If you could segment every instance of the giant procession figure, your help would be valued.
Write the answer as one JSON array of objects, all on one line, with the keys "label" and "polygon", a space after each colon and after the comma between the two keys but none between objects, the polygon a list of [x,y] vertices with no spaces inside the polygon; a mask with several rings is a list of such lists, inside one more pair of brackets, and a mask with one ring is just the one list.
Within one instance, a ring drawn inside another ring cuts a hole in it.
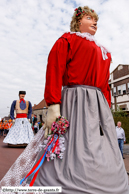
[{"label": "giant procession figure", "polygon": [[[19,91],[19,100],[14,100],[11,106],[10,112],[10,116],[13,121],[14,124],[10,129],[7,136],[6,137],[3,141],[4,143],[8,143],[9,146],[18,147],[24,146],[28,145],[34,136],[33,131],[31,127],[30,121],[32,112],[32,106],[30,101],[28,101],[24,100],[26,93],[26,91]],[[14,111],[16,111],[16,119],[14,116]]]},{"label": "giant procession figure", "polygon": [[[116,132],[114,122],[110,108],[111,102],[110,88],[108,84],[109,76],[109,69],[111,61],[111,54],[107,49],[97,42],[94,36],[97,30],[98,16],[95,11],[87,6],[75,8],[70,27],[71,31],[63,34],[56,42],[52,48],[49,55],[48,60],[46,76],[45,97],[48,107],[48,111],[44,127],[45,133],[41,129],[37,134],[34,141],[27,146],[24,153],[14,164],[6,176],[1,180],[1,185],[9,185],[13,185],[17,186],[20,182],[19,178],[23,179],[21,182],[28,176],[27,182],[24,184],[28,184],[32,186],[31,183],[34,178],[33,186],[62,186],[62,194],[128,194],[128,179],[124,164],[118,145]],[[44,154],[44,148],[40,151],[38,155],[34,155],[36,149],[41,144],[51,131],[55,119],[60,116],[60,115],[66,117],[70,124],[68,131],[64,136],[65,142],[65,149],[62,161],[52,153],[54,159],[49,162],[45,160],[36,173],[30,176],[31,168],[32,167],[37,169],[41,158]],[[19,167],[23,160],[24,162],[23,168],[17,171],[18,165]],[[27,159],[27,153],[31,153],[30,154]],[[38,158],[34,160],[35,156]],[[30,166],[30,172],[28,169]]]}]

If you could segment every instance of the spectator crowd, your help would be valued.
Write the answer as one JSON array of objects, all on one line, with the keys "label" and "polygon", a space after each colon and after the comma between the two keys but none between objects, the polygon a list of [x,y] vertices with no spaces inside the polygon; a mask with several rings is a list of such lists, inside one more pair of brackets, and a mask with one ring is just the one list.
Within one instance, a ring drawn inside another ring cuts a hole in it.
[{"label": "spectator crowd", "polygon": [[[0,139],[3,135],[5,137],[8,133],[13,124],[13,121],[11,119],[7,120],[2,119],[0,122]],[[43,120],[42,122],[38,121],[37,120],[36,115],[35,114],[35,119],[32,118],[31,124],[33,132],[34,132],[35,135],[44,124]]]},{"label": "spectator crowd", "polygon": [[9,130],[12,126],[13,124],[11,118],[10,120],[6,121],[8,120],[1,120],[0,123],[0,137],[3,136],[5,137],[9,131]]}]

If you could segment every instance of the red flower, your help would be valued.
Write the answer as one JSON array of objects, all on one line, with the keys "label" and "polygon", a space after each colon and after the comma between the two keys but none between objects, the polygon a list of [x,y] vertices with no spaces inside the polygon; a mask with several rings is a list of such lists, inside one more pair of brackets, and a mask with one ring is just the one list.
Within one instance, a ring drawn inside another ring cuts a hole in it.
[{"label": "red flower", "polygon": [[77,11],[79,9],[77,8],[73,11]]},{"label": "red flower", "polygon": [[95,11],[91,9],[91,12],[93,12]]}]

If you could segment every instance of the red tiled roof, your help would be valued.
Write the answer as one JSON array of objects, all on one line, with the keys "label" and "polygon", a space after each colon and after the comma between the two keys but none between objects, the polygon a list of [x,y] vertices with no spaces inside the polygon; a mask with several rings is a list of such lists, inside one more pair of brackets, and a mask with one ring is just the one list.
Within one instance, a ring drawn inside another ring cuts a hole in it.
[{"label": "red tiled roof", "polygon": [[45,106],[47,109],[47,105],[44,99],[38,104],[33,106],[32,109],[32,110],[36,110],[43,109]]}]

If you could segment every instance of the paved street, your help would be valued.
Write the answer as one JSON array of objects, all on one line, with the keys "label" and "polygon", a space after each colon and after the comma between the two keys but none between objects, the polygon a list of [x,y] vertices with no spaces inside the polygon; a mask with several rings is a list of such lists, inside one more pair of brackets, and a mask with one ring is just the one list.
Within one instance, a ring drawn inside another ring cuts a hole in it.
[{"label": "paved street", "polygon": [[6,145],[8,144],[3,143],[3,139],[5,138],[1,137],[0,138],[0,180],[1,180],[11,166],[15,161],[20,154],[21,154],[24,149],[25,148],[10,148]]},{"label": "paved street", "polygon": [[125,144],[123,149],[124,157],[125,157],[124,161],[126,170],[129,176],[129,144]]},{"label": "paved street", "polygon": [[[5,138],[1,137],[0,140],[0,180],[1,180],[11,166],[17,158],[22,152],[25,148],[9,148],[6,143],[5,145],[3,142],[3,139]],[[129,174],[129,143],[127,146],[125,143],[124,148],[124,155],[125,159],[124,160],[126,170]]]},{"label": "paved street", "polygon": [[129,154],[129,144],[124,144],[123,153],[128,154]]}]

